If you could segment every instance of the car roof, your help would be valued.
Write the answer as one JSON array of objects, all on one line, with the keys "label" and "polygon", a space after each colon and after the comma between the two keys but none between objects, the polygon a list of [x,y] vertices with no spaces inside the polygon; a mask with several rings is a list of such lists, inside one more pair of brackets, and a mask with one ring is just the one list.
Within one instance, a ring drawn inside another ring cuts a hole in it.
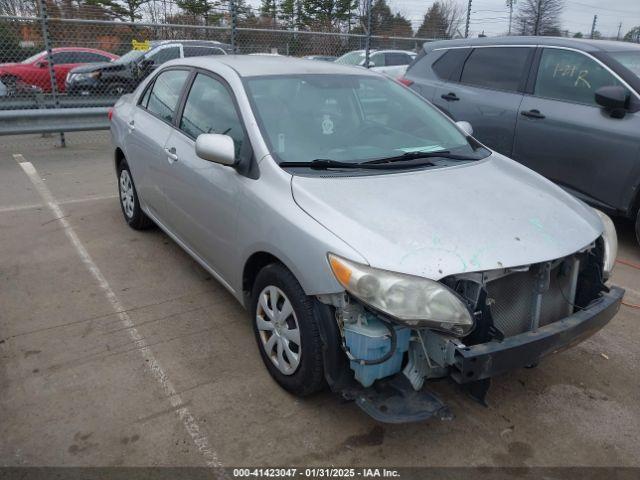
[{"label": "car roof", "polygon": [[246,77],[272,75],[311,74],[354,74],[380,76],[379,74],[357,66],[337,64],[332,62],[319,62],[312,60],[284,56],[238,55],[226,55],[224,56],[213,56],[191,57],[182,60],[182,64],[186,63],[203,68],[212,68],[217,64],[223,64],[235,70],[239,76]]},{"label": "car roof", "polygon": [[[392,49],[370,49],[370,53],[404,53],[415,54],[415,52],[410,50]],[[351,53],[363,53],[367,51],[363,49],[359,49],[361,50],[353,50],[345,53],[344,55]]]},{"label": "car roof", "polygon": [[71,51],[78,52],[78,51],[83,52],[90,52],[104,54],[111,56],[117,57],[117,55],[101,50],[92,48],[82,47],[56,47],[51,49],[52,53],[61,52]]},{"label": "car roof", "polygon": [[524,36],[507,36],[503,37],[495,37],[473,38],[428,42],[423,45],[424,50],[428,52],[436,49],[471,46],[498,46],[502,45],[519,46],[536,45],[566,47],[588,52],[599,51],[607,51],[640,50],[640,45],[627,42],[600,40],[583,39],[560,37]]},{"label": "car roof", "polygon": [[230,47],[230,45],[218,41],[200,40],[183,40],[177,39],[175,40],[158,40],[150,42],[151,48],[154,48],[161,45],[170,44],[179,44],[197,46],[219,46]]}]

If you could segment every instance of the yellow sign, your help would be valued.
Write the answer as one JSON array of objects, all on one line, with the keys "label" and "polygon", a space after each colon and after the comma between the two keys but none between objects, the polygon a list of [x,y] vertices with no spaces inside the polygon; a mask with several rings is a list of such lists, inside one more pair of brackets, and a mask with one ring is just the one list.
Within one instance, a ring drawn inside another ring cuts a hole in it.
[{"label": "yellow sign", "polygon": [[149,40],[142,41],[138,41],[134,39],[133,41],[132,39],[132,48],[135,50],[141,50],[145,51],[150,49],[150,44]]}]

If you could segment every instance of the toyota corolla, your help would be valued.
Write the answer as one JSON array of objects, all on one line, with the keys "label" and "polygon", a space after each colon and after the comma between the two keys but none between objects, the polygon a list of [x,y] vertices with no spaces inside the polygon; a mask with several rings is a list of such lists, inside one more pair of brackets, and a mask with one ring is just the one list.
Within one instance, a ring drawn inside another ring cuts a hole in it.
[{"label": "toyota corolla", "polygon": [[427,386],[433,379],[447,377],[483,403],[492,377],[507,371],[537,364],[542,357],[577,344],[607,324],[618,310],[624,291],[607,283],[618,251],[616,233],[611,220],[525,167],[491,150],[473,138],[469,123],[456,124],[409,89],[377,73],[342,65],[280,57],[225,56],[181,59],[169,62],[117,102],[110,115],[121,206],[125,221],[136,230],[158,225],[236,297],[250,313],[260,354],[274,381],[295,395],[308,395],[328,386],[382,422],[399,422],[451,416],[450,411]]}]

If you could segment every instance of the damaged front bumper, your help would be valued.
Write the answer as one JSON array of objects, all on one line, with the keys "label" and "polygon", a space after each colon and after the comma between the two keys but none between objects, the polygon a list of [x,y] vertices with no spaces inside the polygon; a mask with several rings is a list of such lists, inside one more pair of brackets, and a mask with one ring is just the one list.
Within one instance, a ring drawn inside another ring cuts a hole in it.
[{"label": "damaged front bumper", "polygon": [[519,368],[534,364],[544,356],[561,351],[581,342],[605,326],[618,312],[625,291],[618,287],[611,287],[609,292],[603,292],[601,297],[594,301],[587,307],[565,318],[539,328],[506,338],[501,341],[492,341],[471,346],[459,344],[455,347],[451,376],[458,383],[462,384],[482,380]]},{"label": "damaged front bumper", "polygon": [[[625,290],[612,286],[586,307],[564,318],[547,325],[516,335],[473,345],[465,345],[458,339],[435,332],[416,332],[412,340],[420,343],[429,354],[429,362],[432,372],[443,372],[440,374],[426,375],[425,379],[448,375],[456,382],[464,386],[472,396],[484,403],[484,397],[489,386],[490,378],[503,373],[537,363],[544,356],[564,350],[581,342],[605,326],[619,310]],[[345,381],[345,364],[333,365],[333,372],[340,371],[343,381],[328,381],[335,391],[339,391],[344,398],[355,401],[358,406],[378,421],[389,423],[399,423],[420,421],[430,418],[449,419],[453,417],[447,406],[432,392],[420,384],[420,389],[411,374],[417,364],[409,360],[403,371],[389,377],[378,380],[371,387],[364,387],[356,381]]]}]

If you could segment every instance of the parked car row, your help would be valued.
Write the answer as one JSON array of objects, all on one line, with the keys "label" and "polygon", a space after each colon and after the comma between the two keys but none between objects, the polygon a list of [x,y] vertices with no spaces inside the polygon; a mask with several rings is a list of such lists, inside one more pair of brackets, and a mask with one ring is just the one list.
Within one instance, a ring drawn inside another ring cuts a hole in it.
[{"label": "parked car row", "polygon": [[[234,53],[231,45],[213,41],[181,40],[149,41],[147,50],[134,49],[120,57],[101,50],[73,47],[53,48],[51,58],[58,92],[71,95],[116,97],[122,94],[130,92],[157,67],[167,61],[179,58],[213,55],[222,55]],[[0,64],[0,96],[22,96],[35,93],[51,93],[52,90],[47,52],[41,52],[19,63]],[[416,53],[398,50],[389,50],[379,51],[371,50],[370,67],[393,76],[401,75],[406,67],[415,57]],[[339,57],[323,55],[312,55],[304,58],[313,60],[364,65],[364,50],[358,50]],[[278,55],[269,53],[257,53],[252,55]]]},{"label": "parked car row", "polygon": [[[220,56],[175,59],[153,72],[130,94],[121,96],[110,115],[115,169],[123,218],[134,230],[158,225],[213,276],[249,311],[257,345],[267,370],[279,385],[297,395],[309,395],[327,386],[382,422],[398,422],[450,417],[450,411],[427,386],[434,379],[447,377],[483,403],[492,377],[517,368],[534,365],[546,355],[571,347],[604,327],[618,311],[624,290],[607,284],[618,252],[615,226],[606,214],[590,207],[540,175],[473,138],[468,122],[455,123],[421,94],[377,72],[342,64],[271,56]],[[524,58],[509,56],[510,71],[499,70],[498,51],[473,47],[466,53],[471,59],[476,52],[494,55],[493,65],[459,62],[456,48],[432,56],[432,48],[424,49],[403,81],[417,86],[419,74],[444,68],[437,58],[453,64],[446,80],[459,78],[436,93],[473,101],[460,78],[468,67],[475,73],[490,70],[483,78],[526,89],[532,70],[546,72],[543,47],[526,47]],[[631,97],[615,106],[612,92],[597,90],[611,105],[597,108],[602,118],[627,123],[634,114]],[[558,75],[597,85],[591,69],[555,62],[548,67]],[[469,109],[487,111],[478,130],[500,122],[508,108],[484,104]],[[489,101],[491,89],[476,93],[477,101]],[[551,132],[549,143],[558,148],[558,132]],[[553,113],[542,105],[530,105],[530,109]],[[524,63],[521,79],[512,70]],[[617,73],[626,89],[631,85]]]},{"label": "parked car row", "polygon": [[640,238],[640,46],[632,43],[537,37],[510,37],[494,39],[486,38],[427,43],[401,80],[455,120],[470,122],[478,139],[490,148],[514,159],[560,185],[575,196],[600,209],[635,220],[636,236]]}]

